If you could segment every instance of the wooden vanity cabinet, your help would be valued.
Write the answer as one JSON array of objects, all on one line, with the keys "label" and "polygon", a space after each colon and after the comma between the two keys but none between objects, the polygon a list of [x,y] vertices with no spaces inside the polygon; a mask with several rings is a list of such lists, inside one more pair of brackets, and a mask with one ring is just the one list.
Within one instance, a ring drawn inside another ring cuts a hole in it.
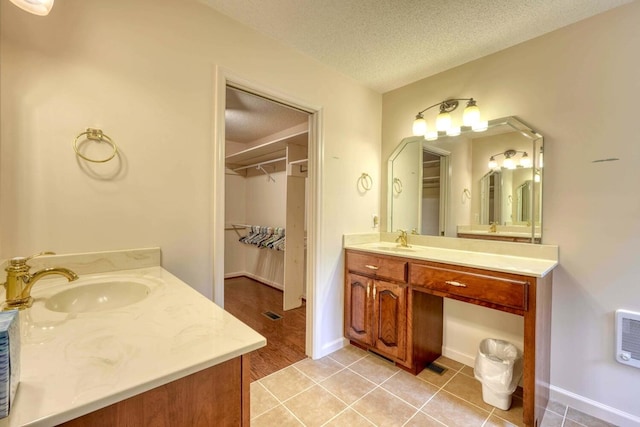
[{"label": "wooden vanity cabinet", "polygon": [[408,287],[406,283],[407,273],[407,262],[363,254],[350,252],[347,256],[346,268],[345,313],[345,336],[354,342],[368,349],[372,349],[378,353],[399,363],[406,364],[407,358],[407,303]]},{"label": "wooden vanity cabinet", "polygon": [[527,427],[537,427],[542,419],[549,397],[552,272],[541,278],[497,271],[383,255],[346,250],[345,334],[352,342],[387,356],[415,375],[441,355],[443,340],[443,298],[449,298],[518,315],[524,317],[523,380],[523,421]]},{"label": "wooden vanity cabinet", "polygon": [[246,354],[158,387],[69,421],[59,425],[67,427],[155,426],[250,426],[250,355]]}]

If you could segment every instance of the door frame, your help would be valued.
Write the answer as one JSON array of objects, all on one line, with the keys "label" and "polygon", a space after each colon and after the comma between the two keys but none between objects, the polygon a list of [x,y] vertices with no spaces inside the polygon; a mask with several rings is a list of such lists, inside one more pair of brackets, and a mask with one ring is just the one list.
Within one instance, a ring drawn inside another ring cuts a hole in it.
[{"label": "door frame", "polygon": [[226,88],[229,85],[271,100],[309,113],[309,140],[308,145],[309,163],[307,208],[305,213],[307,225],[306,293],[306,335],[305,351],[308,356],[313,358],[321,348],[321,344],[316,341],[321,335],[318,331],[317,319],[316,294],[321,253],[319,249],[322,232],[321,209],[322,205],[323,137],[322,107],[318,106],[272,88],[246,79],[223,67],[214,66],[213,75],[213,97],[214,101],[212,125],[211,192],[209,247],[212,262],[210,273],[213,301],[224,308],[224,257],[225,199],[225,126]]}]

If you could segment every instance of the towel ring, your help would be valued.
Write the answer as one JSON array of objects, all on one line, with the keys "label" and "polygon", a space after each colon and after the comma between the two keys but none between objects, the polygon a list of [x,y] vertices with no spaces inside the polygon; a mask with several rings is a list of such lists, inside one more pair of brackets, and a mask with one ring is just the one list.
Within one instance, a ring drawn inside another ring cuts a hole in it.
[{"label": "towel ring", "polygon": [[402,193],[403,189],[403,185],[400,179],[400,178],[394,178],[393,181],[393,189],[396,194],[398,194]]},{"label": "towel ring", "polygon": [[[97,163],[103,163],[108,161],[114,158],[117,154],[118,150],[117,146],[113,140],[109,137],[100,129],[87,128],[85,132],[80,133],[75,139],[73,145],[74,150],[78,156],[87,161]],[[113,150],[112,154],[108,157],[104,159],[98,159],[98,160],[89,158],[79,152],[77,145],[80,138],[86,134],[86,139],[94,141],[101,142],[105,141],[112,146]]]},{"label": "towel ring", "polygon": [[361,176],[359,177],[358,182],[359,186],[365,191],[369,191],[372,187],[373,182],[371,176],[368,174],[363,172]]}]

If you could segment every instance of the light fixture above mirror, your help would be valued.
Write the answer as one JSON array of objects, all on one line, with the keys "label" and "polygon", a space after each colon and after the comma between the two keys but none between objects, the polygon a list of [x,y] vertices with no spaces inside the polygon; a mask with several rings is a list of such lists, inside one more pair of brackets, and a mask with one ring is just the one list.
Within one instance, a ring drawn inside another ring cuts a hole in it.
[{"label": "light fixture above mirror", "polygon": [[[510,149],[503,152],[491,155],[487,166],[491,169],[495,169],[501,167],[507,169],[515,169],[519,166],[525,168],[530,168],[532,165],[532,161],[527,152]],[[495,160],[501,156],[505,156],[500,167],[499,165],[497,160]],[[517,162],[516,161],[516,157],[518,153],[523,153]]]},{"label": "light fixture above mirror", "polygon": [[41,16],[45,16],[48,15],[54,4],[54,0],[9,0],[14,4],[20,8],[30,13]]},{"label": "light fixture above mirror", "polygon": [[[488,125],[487,121],[482,121],[480,115],[480,111],[474,98],[457,98],[444,100],[428,107],[418,113],[413,123],[413,135],[418,136],[424,136],[428,141],[435,140],[441,135],[454,136],[460,135],[463,126],[474,131],[482,131],[486,130]],[[436,118],[435,129],[430,131],[423,113],[435,107],[439,107],[439,112]],[[455,125],[451,117],[450,113],[456,110],[459,105],[459,101],[467,101],[466,105],[462,118],[462,125]]]}]

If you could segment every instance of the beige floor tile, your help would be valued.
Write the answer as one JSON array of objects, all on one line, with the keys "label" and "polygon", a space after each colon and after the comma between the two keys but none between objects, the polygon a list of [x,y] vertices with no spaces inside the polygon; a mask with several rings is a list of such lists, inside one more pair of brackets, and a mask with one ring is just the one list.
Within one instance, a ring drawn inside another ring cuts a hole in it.
[{"label": "beige floor tile", "polygon": [[373,382],[379,384],[386,380],[400,370],[396,367],[385,361],[373,356],[369,356],[349,366],[348,368]]},{"label": "beige floor tile", "polygon": [[540,427],[562,427],[564,419],[564,417],[553,412],[545,411]]},{"label": "beige floor tile", "polygon": [[348,369],[345,369],[321,382],[320,385],[346,403],[351,404],[372,390],[377,385]]},{"label": "beige floor tile", "polygon": [[491,415],[484,425],[483,427],[515,427],[515,425],[509,422],[494,415]]},{"label": "beige floor tile", "polygon": [[564,404],[553,400],[549,400],[548,404],[546,409],[559,415],[564,416],[567,409],[567,405]]},{"label": "beige floor tile", "polygon": [[440,391],[425,405],[422,411],[445,424],[451,426],[463,426],[468,427],[481,426],[488,417],[489,413],[444,391]]},{"label": "beige floor tile", "polygon": [[280,405],[275,408],[251,420],[251,427],[297,427],[304,425],[296,419],[294,415],[289,412],[284,406]]},{"label": "beige floor tile", "polygon": [[371,427],[375,425],[360,415],[352,409],[347,409],[324,425],[326,427]]},{"label": "beige floor tile", "polygon": [[496,408],[492,415],[494,415],[508,421],[512,424],[519,427],[524,426],[524,422],[522,420],[523,411],[522,402],[522,398],[515,395],[511,397],[511,406],[508,411],[504,411],[501,409]]},{"label": "beige floor tile", "polygon": [[416,409],[381,388],[377,388],[352,405],[352,408],[372,422],[377,426],[401,426],[416,413]]},{"label": "beige floor tile", "polygon": [[449,369],[441,375],[427,369],[425,369],[417,375],[419,378],[439,387],[441,387],[453,377],[456,373],[456,371]]},{"label": "beige floor tile", "polygon": [[306,426],[311,427],[320,426],[344,410],[346,405],[320,386],[317,385],[295,396],[283,404]]},{"label": "beige floor tile", "polygon": [[349,345],[345,347],[330,354],[329,357],[346,366],[347,366],[367,356],[368,354],[367,352],[352,345]]},{"label": "beige floor tile", "polygon": [[441,366],[443,366],[453,370],[458,371],[464,367],[465,365],[459,362],[453,360],[444,356],[440,356],[439,358],[435,360],[435,363]]},{"label": "beige floor tile", "polygon": [[250,386],[250,411],[251,419],[279,405],[279,401],[258,382],[253,382]]},{"label": "beige floor tile", "polygon": [[400,371],[382,384],[381,387],[419,409],[430,398],[438,391],[438,387],[424,381],[404,371]]},{"label": "beige floor tile", "polygon": [[577,410],[573,408],[569,407],[566,414],[565,426],[567,425],[567,421],[574,421],[585,426],[590,427],[612,427],[613,425],[597,418],[584,413]]},{"label": "beige floor tile", "polygon": [[422,412],[419,412],[405,424],[404,427],[444,427],[444,424],[443,424],[431,417]]},{"label": "beige floor tile", "polygon": [[482,392],[482,384],[477,380],[468,376],[457,373],[445,386],[443,389],[485,410],[490,412],[494,407],[484,402]]},{"label": "beige floor tile", "polygon": [[314,381],[307,377],[291,365],[290,367],[283,369],[260,380],[260,383],[278,399],[282,402],[301,392],[315,384]]},{"label": "beige floor tile", "polygon": [[518,426],[524,426],[523,419],[523,402],[521,397],[514,395],[512,397],[512,402],[511,406],[508,411],[504,411],[500,409],[496,408],[493,414],[500,418],[508,421],[512,424]]},{"label": "beige floor tile", "polygon": [[314,360],[308,358],[296,363],[294,366],[299,370],[314,380],[319,382],[345,368],[343,365],[328,357],[325,357],[320,359]]},{"label": "beige floor tile", "polygon": [[464,374],[473,378],[475,378],[474,372],[474,368],[465,365],[461,371],[460,372]]}]

